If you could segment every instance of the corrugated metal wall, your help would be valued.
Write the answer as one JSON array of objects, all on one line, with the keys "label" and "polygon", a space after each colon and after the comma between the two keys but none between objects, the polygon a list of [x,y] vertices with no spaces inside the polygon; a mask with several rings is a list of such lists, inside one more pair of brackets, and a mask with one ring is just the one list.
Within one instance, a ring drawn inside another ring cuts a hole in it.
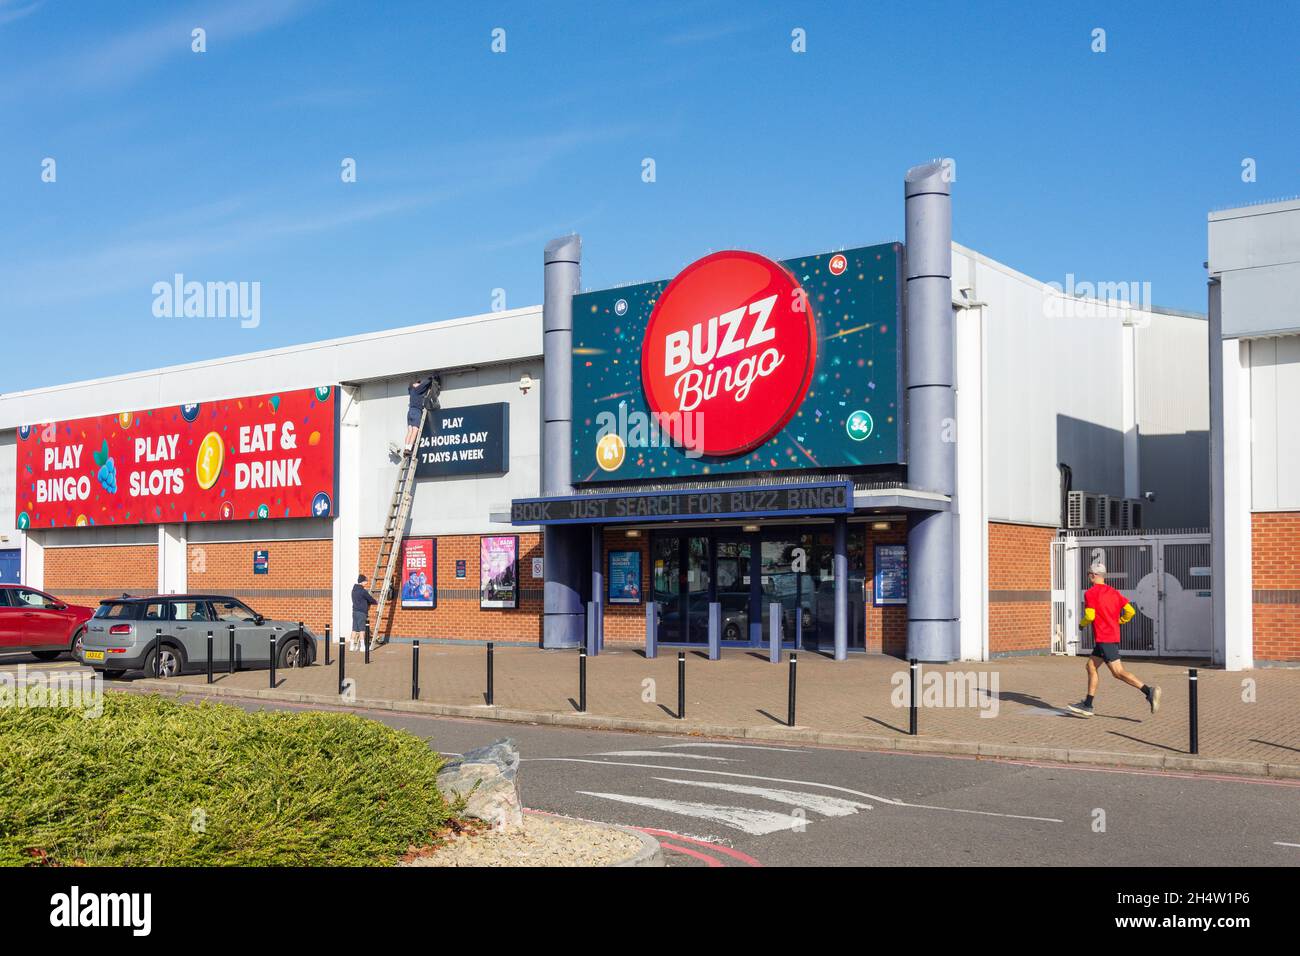
[{"label": "corrugated metal wall", "polygon": [[1251,448],[1252,470],[1252,510],[1300,510],[1300,404],[1300,334],[1254,340],[1249,342],[1252,434]]}]

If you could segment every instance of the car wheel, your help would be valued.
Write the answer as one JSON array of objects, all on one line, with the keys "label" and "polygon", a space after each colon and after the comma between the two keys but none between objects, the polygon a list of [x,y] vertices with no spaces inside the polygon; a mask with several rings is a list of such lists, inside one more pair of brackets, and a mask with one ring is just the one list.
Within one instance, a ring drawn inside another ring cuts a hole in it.
[{"label": "car wheel", "polygon": [[740,640],[740,629],[738,625],[733,622],[727,624],[724,630],[724,639],[730,641],[736,641]]},{"label": "car wheel", "polygon": [[73,640],[71,648],[71,655],[75,661],[83,662],[83,644],[86,630],[82,629],[78,631]]},{"label": "car wheel", "polygon": [[182,669],[182,659],[179,651],[173,646],[165,644],[161,646],[161,662],[156,661],[159,651],[150,651],[145,661],[144,672],[146,677],[160,677],[164,679],[168,679],[180,676]]},{"label": "car wheel", "polygon": [[278,651],[277,667],[282,668],[293,668],[304,666],[304,652],[303,643],[300,638],[294,637],[285,641]]},{"label": "car wheel", "polygon": [[45,650],[41,651],[31,651],[32,656],[39,660],[44,661],[52,660],[58,657],[61,651],[56,651]]}]

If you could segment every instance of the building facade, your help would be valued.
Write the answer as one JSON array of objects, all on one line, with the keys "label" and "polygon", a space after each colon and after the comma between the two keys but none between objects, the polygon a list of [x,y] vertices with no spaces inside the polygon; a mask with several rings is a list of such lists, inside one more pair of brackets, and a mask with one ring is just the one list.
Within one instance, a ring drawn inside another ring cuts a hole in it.
[{"label": "building facade", "polygon": [[1146,525],[1205,526],[1209,519],[1207,325],[1203,317],[1157,309],[1144,297],[1033,279],[951,241],[950,195],[938,164],[911,170],[904,185],[905,242],[828,251],[778,262],[753,253],[717,253],[658,283],[583,292],[580,241],[572,236],[546,246],[544,305],[0,396],[0,571],[79,604],[141,591],[234,593],[265,614],[348,629],[348,594],[359,572],[372,575],[400,461],[388,449],[404,433],[408,384],[429,370],[441,372],[439,407],[421,440],[421,464],[396,583],[377,632],[398,639],[497,640],[567,648],[588,639],[589,626],[606,644],[643,645],[651,616],[659,643],[758,647],[771,638],[838,657],[868,651],[949,661],[1053,650],[1051,548],[1064,519],[1063,464],[1075,489],[1148,502]]},{"label": "building facade", "polygon": [[1216,583],[1214,660],[1233,670],[1260,664],[1300,661],[1300,449],[1300,430],[1293,421],[1300,404],[1300,201],[1291,200],[1220,211],[1209,215],[1208,244],[1213,507],[1214,573]]}]

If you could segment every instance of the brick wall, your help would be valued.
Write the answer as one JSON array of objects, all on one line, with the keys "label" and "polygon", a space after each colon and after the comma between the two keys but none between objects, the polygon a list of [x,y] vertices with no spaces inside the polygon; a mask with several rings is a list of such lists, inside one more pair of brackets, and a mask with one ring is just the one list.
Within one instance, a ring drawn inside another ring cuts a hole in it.
[{"label": "brick wall", "polygon": [[[479,601],[480,535],[445,535],[436,537],[437,607],[432,609],[401,609],[399,600],[389,602],[375,633],[393,637],[541,642],[543,615],[543,580],[532,578],[532,558],[543,556],[542,536],[538,533],[519,534],[520,563],[519,567],[520,601],[516,609],[480,609]],[[368,576],[372,574],[378,553],[380,538],[363,538],[359,548],[360,570]],[[465,561],[465,577],[459,580],[455,575],[457,559]]]},{"label": "brick wall", "polygon": [[1051,647],[1051,589],[1050,546],[1055,537],[1054,529],[1023,525],[990,522],[988,527],[989,549],[989,654],[1025,652],[1049,652]]},{"label": "brick wall", "polygon": [[607,644],[627,644],[644,647],[646,612],[644,601],[649,600],[652,582],[649,552],[649,532],[644,530],[639,538],[629,538],[623,529],[604,530],[603,555],[606,573],[608,569],[608,555],[611,550],[639,550],[641,554],[642,577],[641,582],[642,603],[637,605],[605,605],[605,640]]},{"label": "brick wall", "polygon": [[[187,589],[191,592],[208,592],[236,597],[267,618],[303,622],[319,635],[332,619],[332,540],[322,539],[299,541],[252,541],[232,543],[190,543],[187,548]],[[253,574],[253,555],[256,550],[268,551],[268,572],[262,575]]]},{"label": "brick wall", "polygon": [[1300,661],[1300,512],[1261,512],[1252,515],[1253,626],[1254,658],[1260,661]]},{"label": "brick wall", "polygon": [[[874,544],[898,544],[906,542],[906,524],[894,523],[889,531],[868,530],[865,557],[866,602],[865,607],[865,646],[868,653],[881,653],[901,657],[906,657],[907,627],[907,606],[894,605],[878,607],[874,605]],[[850,534],[862,533],[855,528],[861,527],[850,525]],[[859,596],[850,590],[850,601],[857,601]]]},{"label": "brick wall", "polygon": [[44,590],[71,603],[95,607],[101,599],[120,597],[123,592],[138,593],[154,593],[158,583],[157,545],[124,545],[119,546],[46,548],[44,555]]}]

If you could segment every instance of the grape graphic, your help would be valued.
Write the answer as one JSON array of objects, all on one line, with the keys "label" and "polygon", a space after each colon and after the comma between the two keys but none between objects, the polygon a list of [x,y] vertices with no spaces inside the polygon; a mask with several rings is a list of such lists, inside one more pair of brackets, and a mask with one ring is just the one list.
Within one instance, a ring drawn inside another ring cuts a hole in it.
[{"label": "grape graphic", "polygon": [[109,457],[103,466],[99,469],[98,478],[101,485],[108,493],[115,494],[117,490],[115,463],[113,458]]},{"label": "grape graphic", "polygon": [[100,466],[97,475],[99,482],[105,491],[111,494],[116,494],[117,489],[115,461],[109,454],[108,445],[106,439],[99,450],[93,454],[94,462]]}]

